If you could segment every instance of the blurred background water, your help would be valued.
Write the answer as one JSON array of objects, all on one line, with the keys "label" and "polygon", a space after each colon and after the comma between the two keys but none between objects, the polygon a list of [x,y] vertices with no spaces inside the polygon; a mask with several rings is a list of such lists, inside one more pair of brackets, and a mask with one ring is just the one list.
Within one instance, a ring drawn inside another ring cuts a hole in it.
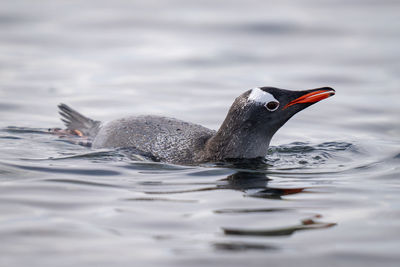
[{"label": "blurred background water", "polygon": [[[51,0],[1,0],[0,5],[0,210],[0,266],[111,266],[241,266],[245,265],[304,266],[398,266],[400,259],[400,140],[400,52],[400,2],[387,0],[292,0],[205,1]],[[214,129],[218,128],[234,98],[246,90],[257,86],[273,86],[295,90],[329,86],[336,89],[337,95],[297,114],[275,136],[265,164],[254,166],[223,166],[207,165],[187,167],[131,160],[124,151],[95,150],[66,143],[54,136],[42,134],[37,129],[62,126],[55,106],[63,101],[92,118],[105,121],[129,114],[162,114],[201,124]]]}]

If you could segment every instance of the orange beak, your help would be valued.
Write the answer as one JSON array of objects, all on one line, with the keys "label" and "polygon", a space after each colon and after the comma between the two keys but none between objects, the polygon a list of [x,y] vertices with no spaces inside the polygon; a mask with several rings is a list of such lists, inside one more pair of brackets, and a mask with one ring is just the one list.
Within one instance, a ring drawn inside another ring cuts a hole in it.
[{"label": "orange beak", "polygon": [[335,93],[336,92],[332,89],[324,89],[322,90],[318,90],[304,95],[288,103],[283,109],[283,110],[289,107],[290,106],[301,103],[313,103],[317,102],[334,95]]}]

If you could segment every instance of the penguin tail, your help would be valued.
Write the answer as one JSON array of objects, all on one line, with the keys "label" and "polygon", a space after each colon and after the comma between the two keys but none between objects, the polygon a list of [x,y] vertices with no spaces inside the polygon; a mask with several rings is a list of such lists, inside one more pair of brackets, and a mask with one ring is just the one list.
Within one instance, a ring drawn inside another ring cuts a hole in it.
[{"label": "penguin tail", "polygon": [[59,111],[60,116],[61,114],[61,119],[66,126],[67,127],[67,131],[75,135],[82,137],[95,137],[99,130],[101,122],[99,121],[93,120],[81,114],[75,110],[69,107],[68,105],[62,103],[58,105]]}]

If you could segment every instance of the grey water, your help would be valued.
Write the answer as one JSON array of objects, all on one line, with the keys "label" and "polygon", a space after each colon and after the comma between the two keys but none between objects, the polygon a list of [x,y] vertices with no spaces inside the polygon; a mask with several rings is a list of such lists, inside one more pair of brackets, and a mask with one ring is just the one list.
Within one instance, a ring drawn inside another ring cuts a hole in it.
[{"label": "grey water", "polygon": [[[95,0],[55,1],[1,0],[0,8],[0,266],[306,266],[400,266],[400,50],[400,2],[387,0],[346,0],[191,1],[177,0],[161,1]],[[153,162],[134,157],[127,150],[96,150],[72,144],[56,136],[42,133],[49,127],[63,127],[55,105],[65,102],[93,119],[105,121],[129,114],[156,114],[174,117],[217,129],[235,97],[256,86],[270,86],[298,90],[328,86],[336,88],[336,95],[297,114],[276,134],[264,163],[230,164],[203,164],[199,166],[182,166]]]}]

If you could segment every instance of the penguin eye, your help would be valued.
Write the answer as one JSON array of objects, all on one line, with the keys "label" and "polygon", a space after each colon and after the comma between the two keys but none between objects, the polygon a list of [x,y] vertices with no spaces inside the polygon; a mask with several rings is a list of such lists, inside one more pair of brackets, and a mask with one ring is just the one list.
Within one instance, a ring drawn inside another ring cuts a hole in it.
[{"label": "penguin eye", "polygon": [[275,101],[271,101],[267,103],[266,102],[265,106],[269,111],[273,111],[277,110],[279,106],[279,102]]}]

